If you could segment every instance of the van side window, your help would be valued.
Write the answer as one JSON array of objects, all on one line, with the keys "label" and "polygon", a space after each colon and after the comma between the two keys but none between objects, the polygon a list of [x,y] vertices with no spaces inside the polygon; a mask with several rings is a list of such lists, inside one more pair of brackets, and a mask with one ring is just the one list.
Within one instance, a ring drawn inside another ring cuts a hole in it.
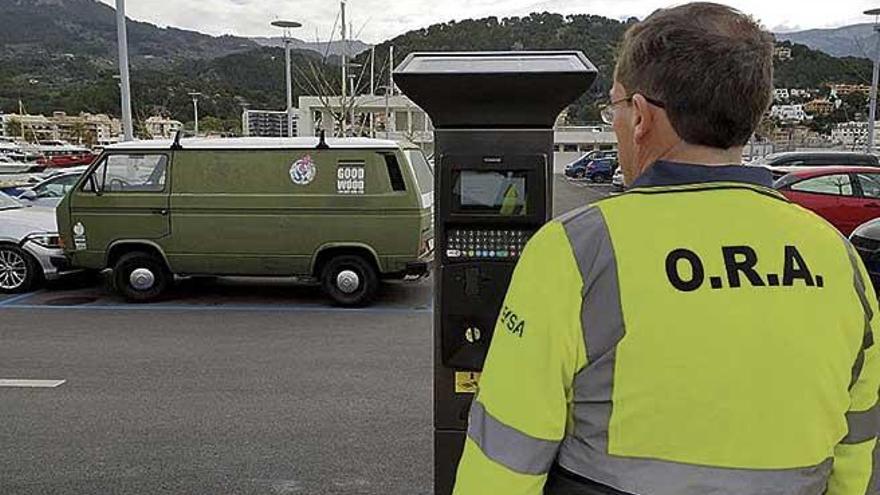
[{"label": "van side window", "polygon": [[93,184],[97,185],[100,191],[113,193],[126,192],[162,192],[165,188],[167,165],[167,159],[166,155],[116,154],[107,157],[100,166],[95,169],[91,177],[84,186],[84,190],[93,192]]},{"label": "van side window", "polygon": [[393,191],[406,191],[406,188],[404,180],[396,155],[389,153],[385,153],[383,156],[386,164],[391,185]]}]

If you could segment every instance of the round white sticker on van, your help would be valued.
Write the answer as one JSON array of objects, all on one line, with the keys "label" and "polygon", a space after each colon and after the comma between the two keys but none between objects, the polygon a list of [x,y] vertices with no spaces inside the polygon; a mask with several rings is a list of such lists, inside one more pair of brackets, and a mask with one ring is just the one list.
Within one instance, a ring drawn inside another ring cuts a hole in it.
[{"label": "round white sticker on van", "polygon": [[85,235],[86,231],[85,226],[81,222],[77,222],[73,227],[74,239],[74,244],[75,250],[79,251],[87,249],[87,240]]},{"label": "round white sticker on van", "polygon": [[289,173],[291,179],[294,184],[302,186],[308,185],[315,179],[316,173],[316,167],[310,155],[306,155],[291,166]]}]

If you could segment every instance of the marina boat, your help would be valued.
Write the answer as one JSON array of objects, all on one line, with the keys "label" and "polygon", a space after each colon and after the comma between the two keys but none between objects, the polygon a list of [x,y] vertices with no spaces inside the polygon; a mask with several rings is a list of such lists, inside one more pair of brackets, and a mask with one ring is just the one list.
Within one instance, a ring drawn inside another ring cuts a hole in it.
[{"label": "marina boat", "polygon": [[35,163],[28,163],[15,161],[8,156],[0,155],[0,176],[8,174],[29,174],[42,172],[46,166]]},{"label": "marina boat", "polygon": [[36,148],[28,144],[22,144],[18,142],[13,138],[0,136],[0,157],[9,157],[12,161],[23,162],[35,162],[42,157],[41,156]]},{"label": "marina boat", "polygon": [[90,164],[96,156],[88,149],[81,146],[76,146],[61,140],[48,140],[46,141],[40,141],[36,148],[44,157],[41,161],[49,167],[58,168],[85,165]]}]

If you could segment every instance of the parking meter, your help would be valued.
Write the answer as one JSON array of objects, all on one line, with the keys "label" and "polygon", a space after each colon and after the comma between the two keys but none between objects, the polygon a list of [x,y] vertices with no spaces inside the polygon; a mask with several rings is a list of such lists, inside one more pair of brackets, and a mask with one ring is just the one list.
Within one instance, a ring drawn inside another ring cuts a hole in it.
[{"label": "parking meter", "polygon": [[449,495],[465,439],[469,408],[513,270],[528,240],[552,216],[552,176],[555,121],[562,110],[590,87],[597,74],[595,67],[581,52],[534,52],[412,53],[394,71],[395,82],[405,94],[430,115],[435,128],[435,239],[434,370],[435,494]]}]

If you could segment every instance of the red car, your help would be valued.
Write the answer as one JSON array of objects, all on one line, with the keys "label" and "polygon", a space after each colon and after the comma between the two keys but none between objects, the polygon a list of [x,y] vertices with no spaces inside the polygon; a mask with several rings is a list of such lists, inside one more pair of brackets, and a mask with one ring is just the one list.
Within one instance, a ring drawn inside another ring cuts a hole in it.
[{"label": "red car", "polygon": [[783,177],[774,184],[775,188],[791,201],[815,212],[830,222],[846,236],[850,235],[855,228],[864,223],[880,216],[880,167],[863,167],[825,166],[794,171]]}]

